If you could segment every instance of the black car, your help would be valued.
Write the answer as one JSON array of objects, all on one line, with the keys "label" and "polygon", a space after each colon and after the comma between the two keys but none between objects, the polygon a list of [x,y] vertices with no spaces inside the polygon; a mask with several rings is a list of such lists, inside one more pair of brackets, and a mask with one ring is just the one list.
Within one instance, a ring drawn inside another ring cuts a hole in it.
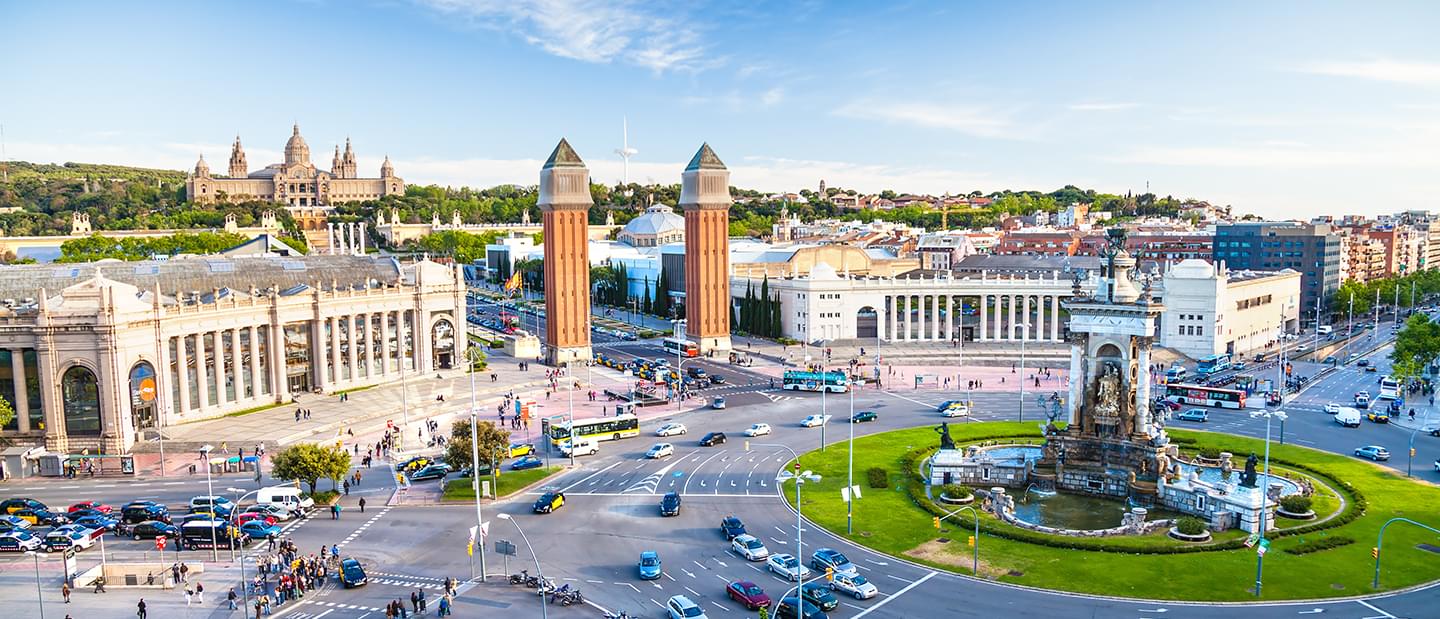
[{"label": "black car", "polygon": [[713,385],[722,385],[726,384],[726,379],[722,375],[716,374],[711,374],[709,377],[709,382]]},{"label": "black car", "polygon": [[728,516],[721,520],[720,529],[727,540],[732,540],[736,537],[746,533],[745,525],[737,516]]},{"label": "black car", "polygon": [[839,602],[838,598],[833,594],[829,586],[820,582],[810,582],[801,587],[801,597],[806,601],[817,606],[823,611],[827,612],[834,609],[838,606]]},{"label": "black car", "polygon": [[708,447],[722,444],[726,442],[726,435],[722,432],[709,432],[699,441],[699,445]]},{"label": "black car", "polygon": [[413,482],[431,479],[437,479],[444,478],[451,470],[449,464],[437,463],[426,466],[411,474],[409,479]]},{"label": "black car", "polygon": [[687,369],[687,373],[690,378],[698,379],[702,379],[707,376],[707,372],[702,368],[696,367],[692,367]]},{"label": "black car", "polygon": [[783,598],[777,605],[773,616],[777,619],[828,619],[828,615],[814,604],[808,601],[804,601],[795,596]]},{"label": "black car", "polygon": [[45,510],[49,508],[43,503],[37,500],[26,498],[11,498],[0,503],[0,514],[11,514],[21,509],[38,509]]},{"label": "black car", "polygon": [[121,516],[122,522],[129,524],[151,521],[170,522],[169,509],[162,505],[151,503],[143,504],[129,504],[122,509]]},{"label": "black car", "polygon": [[340,579],[345,589],[366,585],[367,581],[367,577],[359,561],[353,558],[347,558],[341,562],[340,573]]},{"label": "black car", "polygon": [[660,512],[662,516],[679,516],[681,505],[681,497],[677,492],[671,491],[663,495],[660,505]]},{"label": "black car", "polygon": [[137,540],[144,539],[152,539],[163,535],[171,539],[179,538],[180,529],[174,525],[156,520],[149,521],[144,521],[134,525],[131,529],[132,538]]}]

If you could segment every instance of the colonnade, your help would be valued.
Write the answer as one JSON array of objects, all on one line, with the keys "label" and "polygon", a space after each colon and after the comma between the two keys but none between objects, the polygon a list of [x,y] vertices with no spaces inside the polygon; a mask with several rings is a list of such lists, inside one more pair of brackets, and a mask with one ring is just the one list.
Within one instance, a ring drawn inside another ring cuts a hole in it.
[{"label": "colonnade", "polygon": [[[1004,293],[975,295],[955,294],[921,294],[887,295],[880,321],[880,336],[884,341],[948,341],[962,337],[964,326],[973,326],[973,341],[1031,341],[1056,342],[1061,340],[1063,319],[1060,306],[1061,295],[1038,293]],[[964,324],[962,309],[969,307],[977,316],[977,320]]]}]

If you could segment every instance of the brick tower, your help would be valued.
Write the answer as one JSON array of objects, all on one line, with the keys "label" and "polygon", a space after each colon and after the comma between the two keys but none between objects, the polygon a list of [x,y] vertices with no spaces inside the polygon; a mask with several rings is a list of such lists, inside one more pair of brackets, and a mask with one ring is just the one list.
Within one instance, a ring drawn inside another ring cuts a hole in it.
[{"label": "brick tower", "polygon": [[541,170],[538,206],[542,210],[546,312],[545,351],[546,362],[553,365],[575,361],[587,361],[591,355],[589,319],[590,315],[588,241],[588,208],[592,205],[588,169],[566,140],[562,139]]},{"label": "brick tower", "polygon": [[730,330],[731,310],[728,261],[728,211],[733,200],[729,191],[729,172],[707,143],[703,144],[682,174],[682,187],[680,202],[685,217],[685,271],[687,333],[696,340],[702,352],[731,350]]}]

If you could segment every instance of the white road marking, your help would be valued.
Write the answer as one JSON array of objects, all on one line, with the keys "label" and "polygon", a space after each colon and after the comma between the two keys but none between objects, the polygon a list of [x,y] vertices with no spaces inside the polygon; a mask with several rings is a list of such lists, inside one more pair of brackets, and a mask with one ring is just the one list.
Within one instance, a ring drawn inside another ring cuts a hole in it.
[{"label": "white road marking", "polygon": [[[892,574],[886,574],[886,576],[893,578],[902,582],[911,582],[906,579]],[[1143,611],[1141,612],[1145,612],[1147,611]]]},{"label": "white road marking", "polygon": [[854,616],[854,619],[858,619],[882,607],[886,604],[902,595],[917,586],[934,577],[938,572],[927,572],[926,575],[891,595],[885,598]]},{"label": "white road marking", "polygon": [[1381,613],[1381,616],[1387,619],[1396,619],[1395,616],[1363,600],[1354,600],[1358,603],[1376,612]]},{"label": "white road marking", "polygon": [[586,481],[611,469],[620,464],[620,462],[616,462],[607,467],[603,468],[580,480],[562,489],[561,492],[567,491],[579,484]]}]

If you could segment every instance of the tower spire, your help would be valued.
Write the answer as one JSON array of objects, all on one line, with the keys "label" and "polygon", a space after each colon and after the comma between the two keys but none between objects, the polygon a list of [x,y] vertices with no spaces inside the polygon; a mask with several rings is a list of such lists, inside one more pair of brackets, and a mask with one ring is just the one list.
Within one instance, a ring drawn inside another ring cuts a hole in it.
[{"label": "tower spire", "polygon": [[638,150],[629,146],[628,141],[628,117],[622,117],[622,147],[613,151],[623,159],[623,169],[622,184],[628,185],[628,167],[631,157],[638,154]]}]

